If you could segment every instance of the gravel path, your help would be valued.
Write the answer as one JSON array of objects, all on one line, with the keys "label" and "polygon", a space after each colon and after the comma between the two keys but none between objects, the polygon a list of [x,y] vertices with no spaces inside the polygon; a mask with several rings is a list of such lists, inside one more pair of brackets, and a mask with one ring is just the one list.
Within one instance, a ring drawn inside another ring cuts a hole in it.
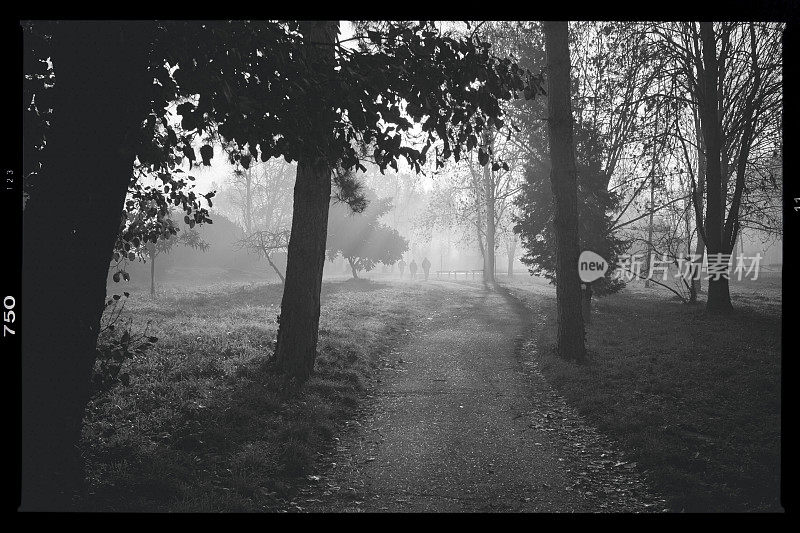
[{"label": "gravel path", "polygon": [[489,289],[479,283],[431,281],[425,301],[419,302],[418,327],[408,332],[408,342],[383,363],[383,370],[359,418],[349,422],[331,450],[318,461],[319,472],[311,475],[291,506],[293,510],[338,512],[343,511],[442,512],[465,511],[581,512],[598,511],[662,511],[664,503],[652,495],[637,468],[614,445],[587,424],[546,384],[531,355],[530,334],[536,318],[502,289]]}]

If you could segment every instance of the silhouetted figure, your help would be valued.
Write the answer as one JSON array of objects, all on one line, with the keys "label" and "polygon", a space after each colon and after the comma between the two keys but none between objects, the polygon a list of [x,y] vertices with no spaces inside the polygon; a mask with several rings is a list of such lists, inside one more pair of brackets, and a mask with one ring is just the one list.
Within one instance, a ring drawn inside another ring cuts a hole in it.
[{"label": "silhouetted figure", "polygon": [[409,266],[410,276],[410,277],[413,281],[418,268],[416,262],[412,258],[412,261]]},{"label": "silhouetted figure", "polygon": [[429,261],[426,256],[423,260],[421,265],[424,272],[424,277],[427,281],[429,277],[429,273],[431,265],[430,261]]},{"label": "silhouetted figure", "polygon": [[403,259],[399,259],[401,260],[397,263],[399,268],[400,274],[400,278],[402,279],[404,272],[406,264],[404,260]]}]

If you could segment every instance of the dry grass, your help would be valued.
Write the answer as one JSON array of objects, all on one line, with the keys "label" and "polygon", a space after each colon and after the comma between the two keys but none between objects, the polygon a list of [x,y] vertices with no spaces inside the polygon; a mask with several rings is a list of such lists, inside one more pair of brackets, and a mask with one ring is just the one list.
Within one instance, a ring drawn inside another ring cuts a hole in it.
[{"label": "dry grass", "polygon": [[592,360],[581,366],[566,362],[553,355],[555,324],[555,289],[526,276],[506,281],[508,288],[536,312],[539,362],[546,377],[584,415],[631,451],[675,511],[780,511],[781,363],[781,285],[779,276],[738,283],[731,286],[736,313],[728,317],[706,316],[702,306],[689,306],[670,298],[668,291],[635,286],[622,293],[595,300],[592,321],[587,333],[587,344]]},{"label": "dry grass", "polygon": [[191,291],[185,285],[163,286],[158,300],[149,300],[146,288],[109,287],[113,292],[132,291],[123,316],[131,317],[134,331],[142,331],[150,319],[149,332],[160,339],[148,353],[125,364],[132,383],[96,395],[90,402],[82,438],[90,491],[82,508],[93,510],[138,511],[263,511],[285,507],[297,477],[307,473],[318,453],[336,431],[337,424],[351,415],[373,379],[377,358],[400,342],[411,314],[406,291],[381,283],[325,282],[316,375],[297,394],[286,390],[281,377],[269,371],[264,362],[271,356],[277,329],[275,321],[282,291],[281,285],[224,282]]}]

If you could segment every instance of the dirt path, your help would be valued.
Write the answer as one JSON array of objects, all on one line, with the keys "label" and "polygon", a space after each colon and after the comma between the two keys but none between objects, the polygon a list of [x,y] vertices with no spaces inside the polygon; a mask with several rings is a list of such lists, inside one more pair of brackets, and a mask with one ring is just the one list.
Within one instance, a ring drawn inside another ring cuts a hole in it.
[{"label": "dirt path", "polygon": [[430,282],[429,300],[419,304],[421,326],[409,333],[409,342],[384,363],[381,378],[359,420],[351,421],[330,453],[318,461],[320,472],[310,477],[293,504],[294,509],[308,511],[636,511],[659,510],[659,501],[652,497],[634,467],[599,434],[585,425],[551,389],[526,358],[524,344],[531,334],[531,317],[502,290],[489,290],[479,283]]}]

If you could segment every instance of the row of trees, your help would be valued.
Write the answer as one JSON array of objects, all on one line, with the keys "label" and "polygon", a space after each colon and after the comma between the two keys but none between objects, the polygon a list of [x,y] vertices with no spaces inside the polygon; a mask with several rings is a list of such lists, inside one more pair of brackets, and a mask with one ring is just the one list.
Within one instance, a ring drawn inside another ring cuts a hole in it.
[{"label": "row of trees", "polygon": [[[26,175],[31,184],[24,214],[25,229],[23,295],[25,314],[23,342],[23,509],[66,508],[83,477],[77,446],[104,301],[106,272],[118,237],[120,214],[132,189],[135,204],[150,201],[163,219],[170,204],[183,210],[191,225],[209,220],[202,198],[188,189],[183,164],[196,165],[198,144],[201,164],[211,164],[215,139],[219,139],[233,162],[247,169],[252,161],[282,157],[297,164],[284,291],[276,351],[276,364],[289,376],[302,382],[313,371],[319,322],[320,294],[332,184],[340,197],[358,211],[365,207],[362,192],[350,171],[363,168],[362,159],[396,170],[399,157],[418,172],[435,143],[437,167],[475,147],[487,126],[502,127],[500,101],[540,93],[539,80],[508,58],[496,57],[481,35],[455,36],[443,33],[433,23],[359,23],[351,43],[338,40],[338,21],[231,22],[59,22],[26,24],[25,82],[31,139],[25,154]],[[142,185],[133,169],[161,179],[159,186]],[[62,276],[51,276],[48,257],[59,256]],[[403,137],[414,127],[422,136],[416,144],[407,144]],[[156,242],[162,228],[154,227],[139,240]],[[173,112],[181,117],[178,125],[169,119]],[[210,208],[213,193],[203,197]]]},{"label": "row of trees", "polygon": [[[292,202],[291,192],[295,177],[293,171],[296,167],[282,160],[251,163],[247,170],[236,166],[218,198],[217,207],[234,218],[241,227],[241,233],[233,246],[238,250],[245,250],[265,260],[281,281],[285,282],[283,270],[274,260],[276,255],[285,256],[289,243]],[[389,265],[400,259],[408,244],[395,228],[387,226],[379,220],[393,209],[391,198],[380,198],[368,187],[364,187],[362,194],[365,206],[358,214],[346,203],[333,198],[330,208],[326,244],[328,258],[333,260],[340,255],[348,261],[354,278],[358,278],[358,272],[371,270],[379,262]]]},{"label": "row of trees", "polygon": [[[732,254],[743,229],[768,237],[781,235],[782,81],[781,24],[756,22],[698,23],[655,23],[581,22],[568,24],[569,81],[561,88],[569,92],[574,160],[579,249],[593,249],[615,265],[621,253],[639,253],[647,259],[642,277],[648,277],[650,255],[667,258],[677,268],[683,255],[701,262],[703,255]],[[522,259],[534,273],[557,280],[559,252],[557,196],[554,161],[558,148],[552,145],[552,99],[503,102],[506,114],[516,127],[499,143],[490,131],[478,143],[489,152],[503,152],[503,159],[513,163],[507,186],[490,187],[502,182],[504,170],[472,157],[449,171],[436,186],[422,221],[424,227],[456,228],[460,239],[478,247],[489,265],[495,262],[486,243],[512,226],[521,237],[525,253]],[[511,55],[526,67],[543,64],[548,51],[545,25],[534,22],[483,24],[480,30],[498,51]],[[726,312],[732,307],[726,278],[710,282],[707,309],[711,312]],[[673,286],[663,284],[687,302],[694,302],[702,288],[692,269],[683,268],[683,277]],[[609,272],[596,288],[614,291],[622,285]],[[580,347],[564,350],[564,355],[581,352]],[[483,271],[490,280],[494,271],[487,265]],[[566,142],[563,129],[556,136]],[[510,213],[511,224],[501,220]]]},{"label": "row of trees", "polygon": [[[541,199],[547,194],[534,165],[528,168],[527,183],[518,201],[522,208],[518,226],[527,250],[526,261],[541,272],[552,260],[544,252],[548,243],[555,243],[555,271],[559,295],[559,350],[564,356],[581,358],[583,347],[582,322],[576,310],[578,283],[571,277],[578,256],[571,253],[575,226],[582,246],[604,251],[613,262],[615,255],[638,240],[646,253],[666,254],[677,266],[679,254],[731,254],[743,227],[780,235],[781,162],[782,60],[780,48],[782,25],[771,23],[582,23],[572,25],[574,60],[564,59],[563,38],[552,25],[544,24],[549,73],[548,122],[551,187],[554,199],[553,225],[546,224]],[[571,89],[577,146],[570,148],[571,132],[558,124],[558,109],[565,113],[569,106],[560,100],[569,87],[565,79],[557,94],[551,90],[557,80],[558,60],[575,66]],[[706,309],[713,314],[732,309],[727,277],[711,278]],[[683,279],[690,301],[696,298],[700,283]],[[573,152],[578,164],[577,179],[573,178]],[[655,220],[662,219],[661,232],[655,232]],[[561,54],[550,46],[560,46]]]},{"label": "row of trees", "polygon": [[[485,24],[449,32],[430,22],[372,22],[355,24],[355,36],[342,41],[336,21],[236,22],[41,22],[25,24],[26,190],[23,294],[23,504],[25,508],[65,507],[83,475],[76,449],[105,296],[105,282],[110,256],[164,237],[171,208],[181,210],[189,227],[206,222],[214,193],[196,194],[191,187],[193,165],[210,165],[216,150],[222,150],[245,183],[242,215],[247,245],[269,250],[286,245],[287,263],[275,362],[283,373],[300,383],[313,372],[332,195],[359,213],[367,207],[367,194],[354,174],[370,163],[382,172],[403,162],[411,172],[421,172],[431,160],[439,170],[449,159],[461,164],[466,178],[457,212],[467,210],[484,255],[487,280],[493,280],[495,248],[514,200],[521,214],[515,224],[528,248],[528,263],[554,274],[558,293],[559,353],[578,360],[585,354],[576,263],[581,244],[619,251],[618,231],[680,203],[686,248],[705,246],[709,254],[730,253],[743,226],[778,223],[771,201],[779,184],[781,84],[780,25],[763,23]],[[281,159],[296,165],[290,222],[257,203],[259,174],[252,166]],[[731,309],[726,279],[710,282],[707,310],[716,312]],[[119,239],[120,218],[145,207],[151,222]],[[550,226],[543,201],[543,177],[549,173],[553,204]],[[547,110],[534,97],[544,92],[538,69],[547,57]],[[51,276],[48,257],[59,256],[61,276]]]}]

